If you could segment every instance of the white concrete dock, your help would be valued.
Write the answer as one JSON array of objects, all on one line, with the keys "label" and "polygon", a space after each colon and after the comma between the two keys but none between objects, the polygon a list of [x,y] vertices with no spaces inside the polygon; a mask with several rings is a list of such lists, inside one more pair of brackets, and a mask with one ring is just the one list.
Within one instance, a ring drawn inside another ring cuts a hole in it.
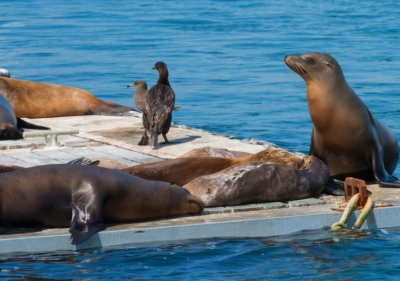
[{"label": "white concrete dock", "polygon": [[[163,219],[152,221],[107,226],[106,230],[94,235],[82,244],[75,246],[70,244],[68,229],[25,229],[23,233],[17,234],[11,233],[0,235],[0,253],[27,252],[44,252],[60,250],[71,250],[101,247],[117,247],[125,245],[146,246],[195,239],[224,238],[265,237],[283,235],[303,230],[319,229],[331,225],[340,219],[341,213],[337,211],[337,202],[344,201],[342,197],[323,196],[318,199],[309,199],[296,201],[259,204],[221,208],[206,208],[202,215]],[[127,165],[133,165],[158,161],[179,156],[195,148],[210,146],[255,153],[265,148],[261,145],[251,144],[207,132],[174,125],[168,135],[173,144],[162,146],[157,150],[136,145],[142,134],[140,115],[134,112],[129,116],[88,116],[35,119],[29,119],[31,123],[52,127],[50,134],[57,135],[57,144],[54,146],[54,137],[48,137],[46,146],[46,132],[30,131],[23,132],[27,137],[20,141],[0,141],[0,163],[28,167],[56,163],[64,163],[79,157],[113,159]],[[379,188],[375,184],[368,187],[376,207],[365,222],[363,228],[384,228],[400,226],[400,218],[397,214],[400,210],[400,190]],[[349,227],[356,221],[357,211],[349,220]],[[71,135],[62,134],[70,130]],[[57,131],[61,132],[58,136]]]}]

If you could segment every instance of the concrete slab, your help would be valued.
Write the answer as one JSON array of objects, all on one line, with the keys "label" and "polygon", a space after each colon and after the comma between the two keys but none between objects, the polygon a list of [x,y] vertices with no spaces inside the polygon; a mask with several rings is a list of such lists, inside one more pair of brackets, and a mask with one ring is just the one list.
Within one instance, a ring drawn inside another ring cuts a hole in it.
[{"label": "concrete slab", "polygon": [[59,164],[63,162],[53,159],[39,155],[31,153],[31,151],[29,148],[28,150],[24,149],[25,150],[19,151],[16,154],[13,150],[9,151],[6,151],[2,152],[3,155],[17,160],[22,162],[26,162],[33,165],[40,165],[55,164]]},{"label": "concrete slab", "polygon": [[309,198],[307,199],[297,200],[293,201],[289,201],[288,203],[290,207],[299,207],[310,206],[323,205],[327,203],[323,200],[321,200],[313,198]]},{"label": "concrete slab", "polygon": [[160,158],[132,151],[109,145],[105,146],[91,147],[90,150],[95,151],[99,151],[108,155],[125,159],[132,161],[143,163],[150,163],[162,161],[165,160]]}]

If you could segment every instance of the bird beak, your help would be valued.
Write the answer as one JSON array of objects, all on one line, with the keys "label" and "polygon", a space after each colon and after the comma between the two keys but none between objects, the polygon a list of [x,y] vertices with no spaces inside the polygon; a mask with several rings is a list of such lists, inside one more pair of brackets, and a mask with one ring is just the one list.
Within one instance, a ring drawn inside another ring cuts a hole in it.
[{"label": "bird beak", "polygon": [[134,85],[134,83],[130,83],[132,84],[128,84],[127,87],[130,88],[128,87],[133,87]]},{"label": "bird beak", "polygon": [[156,67],[153,67],[152,70],[156,70]]}]

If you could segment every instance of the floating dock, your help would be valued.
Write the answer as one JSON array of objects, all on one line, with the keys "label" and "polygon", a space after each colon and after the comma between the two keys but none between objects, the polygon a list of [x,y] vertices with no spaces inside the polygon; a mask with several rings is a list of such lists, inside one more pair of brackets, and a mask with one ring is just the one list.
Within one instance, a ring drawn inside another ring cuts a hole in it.
[{"label": "floating dock", "polygon": [[[106,230],[96,233],[86,241],[78,245],[71,245],[68,229],[24,229],[23,233],[15,234],[11,233],[0,235],[0,254],[22,252],[28,253],[86,249],[101,247],[142,246],[150,246],[191,240],[221,238],[258,238],[284,235],[304,230],[320,229],[339,221],[342,213],[337,211],[338,207],[337,203],[344,200],[344,197],[320,196],[322,197],[295,201],[212,208],[206,208],[201,216],[185,216],[128,224],[108,225]],[[173,125],[168,136],[172,144],[162,146],[157,150],[136,145],[143,133],[140,114],[133,112],[128,116],[84,116],[38,119],[26,119],[30,122],[50,127],[52,131],[24,131],[24,140],[0,142],[0,160],[2,164],[16,165],[26,167],[49,164],[65,163],[80,157],[95,159],[113,159],[125,165],[134,165],[159,161],[170,158],[175,158],[195,148],[210,146],[255,153],[266,148],[264,145],[241,141],[229,136],[223,136],[182,126]],[[368,185],[375,207],[368,217],[362,228],[387,228],[400,226],[400,189],[379,188],[375,185]],[[360,211],[353,213],[348,222],[349,227],[353,225]]]}]

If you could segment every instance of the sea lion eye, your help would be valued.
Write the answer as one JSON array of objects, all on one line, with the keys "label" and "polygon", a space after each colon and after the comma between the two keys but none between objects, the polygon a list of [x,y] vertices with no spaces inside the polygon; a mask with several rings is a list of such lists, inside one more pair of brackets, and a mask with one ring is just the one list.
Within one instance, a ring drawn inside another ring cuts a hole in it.
[{"label": "sea lion eye", "polygon": [[314,62],[315,64],[315,60],[310,56],[307,55],[303,56],[303,59],[305,59],[307,63],[313,64]]}]

